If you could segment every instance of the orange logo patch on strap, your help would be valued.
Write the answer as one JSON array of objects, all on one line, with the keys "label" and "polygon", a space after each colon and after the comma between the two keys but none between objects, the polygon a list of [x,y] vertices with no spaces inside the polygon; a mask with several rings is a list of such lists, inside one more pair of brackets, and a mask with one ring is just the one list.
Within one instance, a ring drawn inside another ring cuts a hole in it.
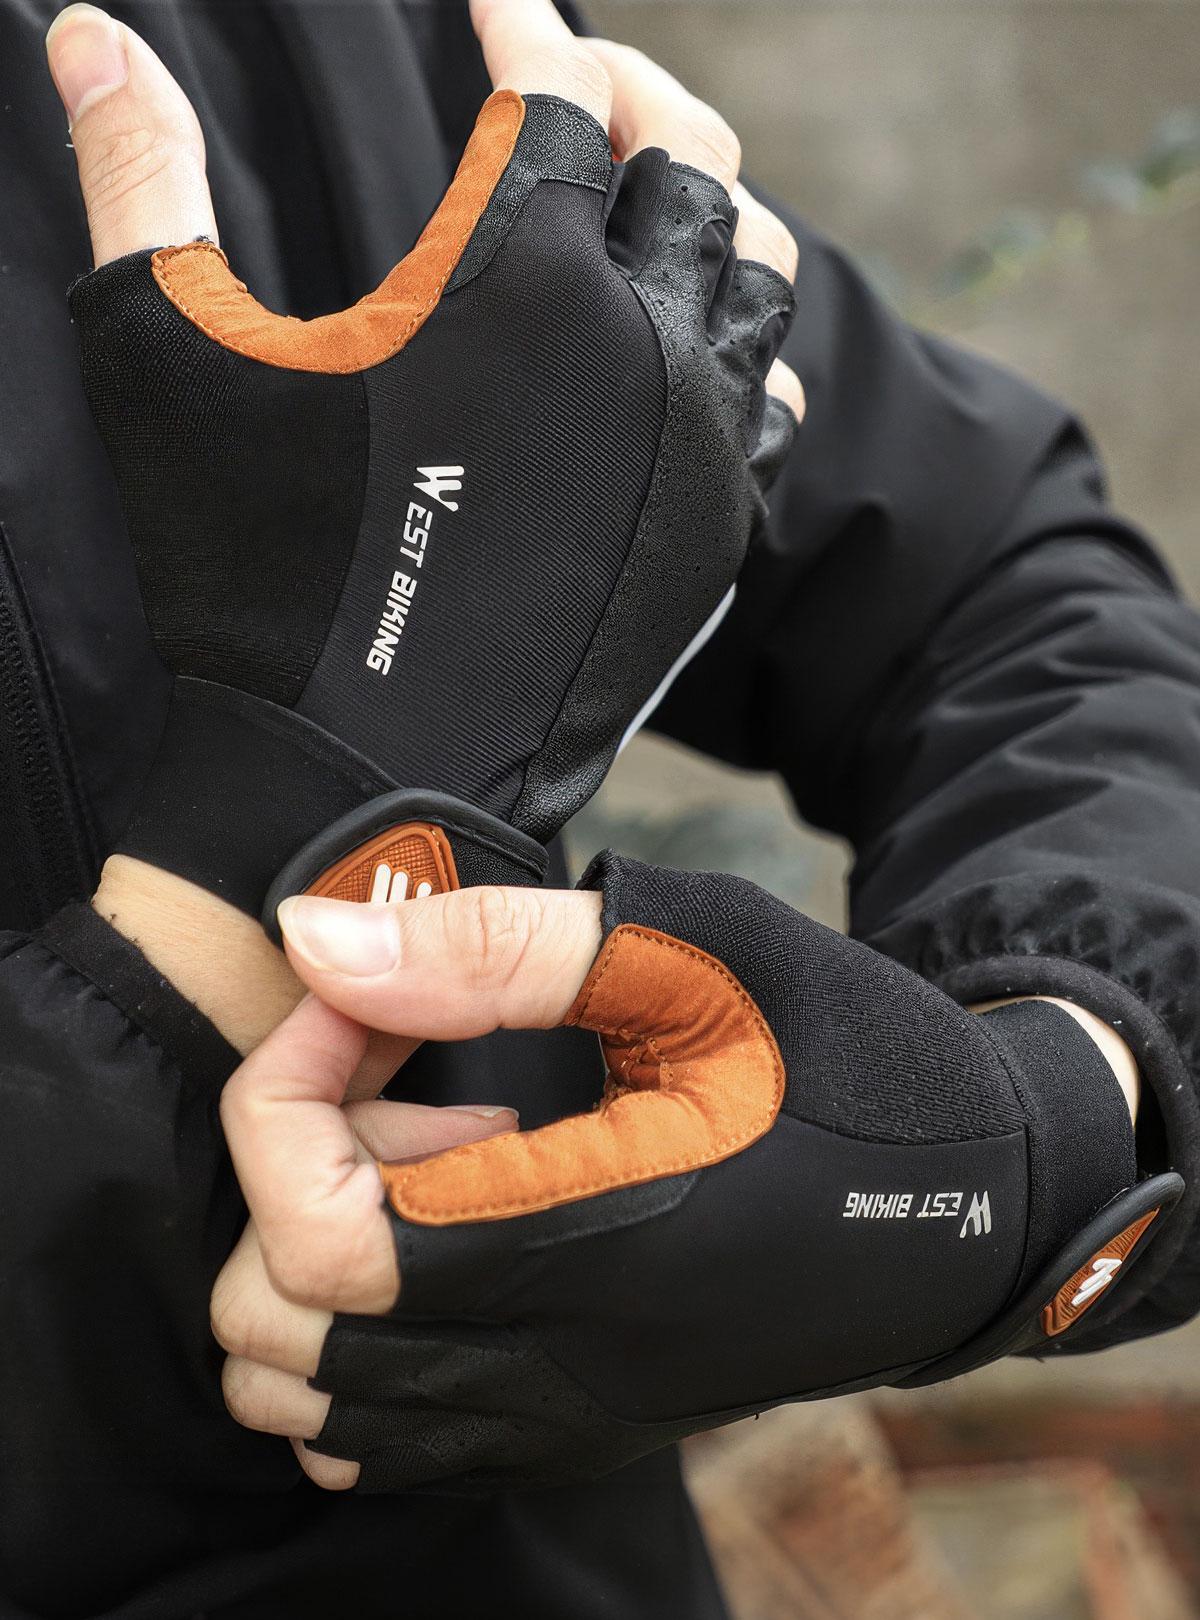
[{"label": "orange logo patch on strap", "polygon": [[385,903],[450,892],[460,887],[451,845],[440,827],[423,823],[408,823],[385,830],[325,870],[304,892],[310,895],[366,903]]},{"label": "orange logo patch on strap", "polygon": [[1057,1336],[1073,1325],[1106,1291],[1117,1276],[1120,1269],[1160,1211],[1156,1208],[1147,1212],[1099,1250],[1062,1286],[1053,1300],[1043,1308],[1042,1331],[1049,1337]]}]

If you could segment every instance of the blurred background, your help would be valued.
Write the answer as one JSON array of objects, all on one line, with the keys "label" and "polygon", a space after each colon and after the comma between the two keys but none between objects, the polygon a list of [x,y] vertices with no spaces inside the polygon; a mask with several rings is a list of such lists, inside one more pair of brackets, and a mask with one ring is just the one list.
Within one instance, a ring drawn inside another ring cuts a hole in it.
[{"label": "blurred background", "polygon": [[[1018,368],[1076,406],[1103,448],[1117,501],[1157,538],[1192,595],[1200,586],[1200,0],[593,0],[587,9],[600,31],[644,48],[724,113],[743,139],[746,170],[854,253],[877,285],[902,313]],[[738,1620],[1200,1620],[1200,1326],[1102,1355],[1048,1366],[1006,1362],[939,1389],[789,1408],[696,1442],[688,1458],[691,1478]],[[577,859],[609,841],[645,858],[742,872],[824,921],[842,926],[846,849],[799,826],[774,781],[720,769],[648,736],[633,744],[572,834]]]}]

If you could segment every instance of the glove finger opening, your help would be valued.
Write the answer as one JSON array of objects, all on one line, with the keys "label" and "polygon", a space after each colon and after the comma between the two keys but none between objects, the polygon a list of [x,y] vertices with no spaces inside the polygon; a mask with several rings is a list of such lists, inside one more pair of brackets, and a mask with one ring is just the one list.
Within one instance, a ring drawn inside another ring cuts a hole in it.
[{"label": "glove finger opening", "polygon": [[[660,149],[645,149],[625,164],[626,175],[633,171],[637,185],[645,184],[645,194],[638,199],[637,225],[647,238],[635,256],[638,267],[629,271],[635,281],[641,278],[666,281],[668,285],[690,291],[705,314],[732,274],[735,261],[732,245],[738,214],[727,189],[711,176],[686,164],[671,160]],[[650,276],[649,266],[654,265],[658,274]]]},{"label": "glove finger opening", "polygon": [[607,200],[605,230],[609,257],[628,275],[635,278],[641,270],[652,245],[660,205],[660,200],[670,163],[669,153],[660,148],[645,148],[627,161],[614,166]]},{"label": "glove finger opening", "polygon": [[721,299],[714,306],[711,321],[712,335],[720,347],[727,350],[760,379],[765,379],[784,342],[795,312],[795,296],[791,285],[772,267],[757,261],[737,260],[735,272],[724,280]]},{"label": "glove finger opening", "polygon": [[[687,222],[680,207],[671,215],[680,164],[673,163],[667,150],[648,146],[614,168],[606,214],[606,236],[610,258],[634,279],[643,268],[664,220],[681,229]],[[736,260],[732,247],[737,212],[725,210],[718,196],[720,211],[700,219],[696,251],[706,310],[712,308],[733,273]],[[690,195],[692,181],[683,180],[689,191],[678,195]]]},{"label": "glove finger opening", "polygon": [[798,427],[797,418],[785,402],[764,390],[762,398],[763,409],[758,421],[750,457],[751,470],[760,488],[766,490],[775,481],[793,445]]}]

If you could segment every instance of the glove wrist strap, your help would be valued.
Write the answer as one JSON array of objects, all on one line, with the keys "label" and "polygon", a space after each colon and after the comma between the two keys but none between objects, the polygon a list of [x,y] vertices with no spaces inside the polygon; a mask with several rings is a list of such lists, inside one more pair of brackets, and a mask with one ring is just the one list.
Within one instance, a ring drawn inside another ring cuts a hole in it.
[{"label": "glove wrist strap", "polygon": [[931,1361],[895,1382],[898,1388],[921,1387],[955,1377],[1016,1352],[1044,1356],[1073,1347],[1075,1323],[1084,1323],[1094,1301],[1105,1297],[1115,1278],[1127,1276],[1183,1195],[1185,1185],[1177,1173],[1167,1172],[1145,1179],[1115,1198],[1088,1223],[999,1317],[959,1349]]},{"label": "glove wrist strap", "polygon": [[[418,861],[409,893],[484,882],[540,883],[547,859],[543,847],[492,816],[447,795],[404,790],[368,760],[295,712],[213,682],[180,677],[175,684],[163,736],[132,821],[116,849],[202,886],[264,922],[276,942],[275,907],[287,894],[309,891],[370,900],[378,859],[369,866],[372,845],[391,829],[404,830],[403,853]],[[397,885],[389,883],[390,895],[373,897],[401,898]]]}]

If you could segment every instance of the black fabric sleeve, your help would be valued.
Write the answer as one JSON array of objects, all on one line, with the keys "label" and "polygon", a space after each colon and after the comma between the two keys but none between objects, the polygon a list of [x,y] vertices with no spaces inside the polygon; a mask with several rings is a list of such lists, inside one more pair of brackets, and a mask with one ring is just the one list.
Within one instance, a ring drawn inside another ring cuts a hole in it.
[{"label": "black fabric sleeve", "polygon": [[[161,1614],[190,1613],[200,1604],[170,1606],[195,1551],[188,1513],[216,1543],[248,1545],[242,1531],[248,1494],[295,1489],[297,1475],[283,1456],[231,1423],[220,1404],[218,1348],[207,1332],[207,1293],[244,1220],[244,1211],[215,1118],[220,1088],[237,1059],[212,1027],[90,908],[79,904],[57,914],[40,936],[0,935],[0,1374],[3,1466],[0,1470],[0,1606],[5,1614],[126,1613],[119,1600],[176,1562],[181,1574],[163,1582]],[[186,1068],[169,1056],[164,1041],[187,1052]]]},{"label": "black fabric sleeve", "polygon": [[51,673],[4,527],[0,522],[0,826],[5,834],[0,849],[0,927],[30,929],[62,903],[87,892],[94,883],[97,863],[93,833],[80,790],[74,758]]},{"label": "black fabric sleeve", "polygon": [[906,327],[879,303],[844,257],[792,220],[801,245],[797,324],[784,354],[806,383],[809,411],[776,498],[769,539],[752,558],[731,620],[675,688],[654,720],[657,729],[739,764],[780,771],[805,817],[852,840],[851,930],[967,1002],[1024,991],[1065,995],[1114,1024],[1135,1051],[1149,1094],[1138,1136],[1145,1169],[1178,1168],[1190,1191],[1139,1274],[1071,1345],[1082,1350],[1175,1325],[1200,1309],[1200,1263],[1193,1239],[1200,1188],[1200,1019],[1200,622],[1145,539],[1108,507],[1100,467],[1082,429],[1065,409],[994,365]]}]

